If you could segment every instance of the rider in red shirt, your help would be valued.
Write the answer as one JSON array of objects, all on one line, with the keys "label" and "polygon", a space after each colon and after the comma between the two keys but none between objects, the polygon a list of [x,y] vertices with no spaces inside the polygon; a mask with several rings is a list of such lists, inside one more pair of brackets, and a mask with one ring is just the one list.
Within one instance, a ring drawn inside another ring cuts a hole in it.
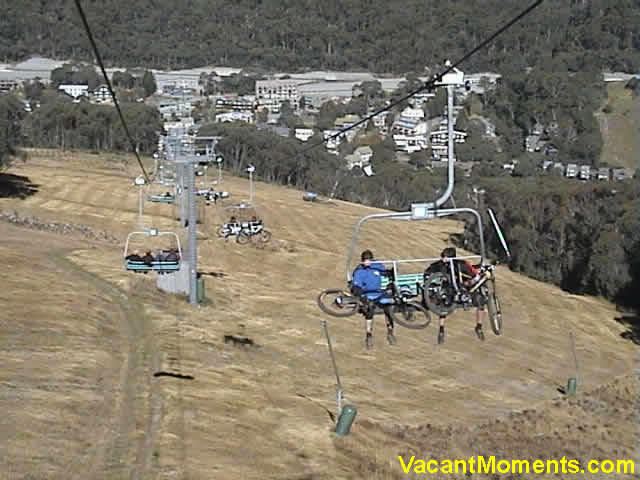
[{"label": "rider in red shirt", "polygon": [[[466,289],[470,288],[480,279],[479,270],[467,261],[460,259],[456,259],[456,249],[453,247],[447,247],[441,253],[441,260],[431,265],[424,274],[426,274],[436,271],[440,271],[447,274],[451,274],[453,264],[453,273],[452,282],[456,292],[456,297],[454,301],[459,301],[466,302],[469,298]],[[485,339],[482,327],[482,319],[486,304],[486,300],[478,289],[471,296],[472,303],[476,308],[476,323],[475,332],[479,339],[483,341]],[[438,344],[444,344],[445,335],[444,322],[447,315],[441,315],[439,321]]]}]

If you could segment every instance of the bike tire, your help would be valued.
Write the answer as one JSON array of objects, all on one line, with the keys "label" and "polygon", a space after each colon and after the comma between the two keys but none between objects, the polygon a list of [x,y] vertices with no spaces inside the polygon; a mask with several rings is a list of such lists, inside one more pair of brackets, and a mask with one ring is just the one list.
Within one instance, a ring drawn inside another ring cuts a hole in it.
[{"label": "bike tire", "polygon": [[237,243],[242,244],[247,244],[250,240],[250,235],[244,231],[240,231],[242,232],[239,232],[236,238]]},{"label": "bike tire", "polygon": [[[332,316],[342,318],[351,316],[357,313],[360,305],[359,299],[341,289],[328,289],[321,292],[317,298],[317,303],[320,309],[325,313]],[[336,303],[335,300],[325,304],[327,296],[328,297],[332,295],[347,299],[344,307],[340,307],[337,305],[332,309],[329,305]]]},{"label": "bike tire", "polygon": [[219,226],[216,232],[219,237],[223,238],[225,235],[226,230],[224,226]]},{"label": "bike tire", "polygon": [[502,316],[500,304],[497,294],[496,294],[494,282],[492,281],[492,287],[487,289],[488,290],[487,301],[487,305],[489,320],[491,328],[495,335],[501,335],[503,332]]},{"label": "bike tire", "polygon": [[270,240],[272,235],[270,231],[264,230],[258,234],[259,236],[259,240],[263,243],[268,243]]},{"label": "bike tire", "polygon": [[418,330],[426,328],[431,323],[431,317],[429,311],[418,302],[410,301],[390,306],[387,310],[387,313],[394,322],[406,328],[411,329]]},{"label": "bike tire", "polygon": [[[440,295],[433,296],[429,294],[435,289],[437,293],[441,294],[441,289],[440,285],[444,283],[448,285],[448,277],[444,273],[436,272],[428,277],[425,281],[423,289],[423,300],[428,309],[439,316],[445,316],[453,312],[456,307],[455,303],[451,301],[449,305],[443,303]],[[433,286],[430,284],[436,284]]]}]

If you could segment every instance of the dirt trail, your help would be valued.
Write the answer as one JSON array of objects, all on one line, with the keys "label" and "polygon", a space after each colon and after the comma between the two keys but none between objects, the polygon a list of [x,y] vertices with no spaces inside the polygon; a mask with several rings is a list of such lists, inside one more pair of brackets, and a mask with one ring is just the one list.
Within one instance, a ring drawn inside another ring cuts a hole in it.
[{"label": "dirt trail", "polygon": [[[112,422],[104,450],[103,466],[94,458],[94,466],[98,471],[102,470],[106,478],[128,478],[135,480],[147,478],[152,466],[151,461],[155,436],[162,418],[162,395],[157,384],[151,375],[158,370],[160,360],[153,339],[153,327],[149,318],[145,315],[144,308],[115,286],[60,255],[53,258],[61,269],[73,271],[78,277],[108,294],[118,309],[121,349],[124,356],[120,369],[118,394],[113,399]],[[144,424],[144,433],[141,439],[139,429]]]}]

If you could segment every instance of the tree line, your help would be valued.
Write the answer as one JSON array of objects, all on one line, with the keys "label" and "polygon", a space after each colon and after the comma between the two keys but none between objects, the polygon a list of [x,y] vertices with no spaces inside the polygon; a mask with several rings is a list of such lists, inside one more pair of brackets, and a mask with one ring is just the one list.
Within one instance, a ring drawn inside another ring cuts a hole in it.
[{"label": "tree line", "polygon": [[[142,0],[135,2],[105,0],[101,2],[85,2],[84,9],[104,60],[110,66],[141,66],[170,69],[217,65],[273,70],[324,69],[359,69],[383,73],[422,72],[425,66],[441,66],[445,60],[459,58],[524,8],[522,2],[514,0],[446,0],[435,2],[420,0],[330,0],[319,2],[308,0],[187,0],[179,2],[164,0]],[[468,60],[463,68],[475,71],[501,71],[509,74],[545,64],[551,58],[559,59],[572,71],[597,70],[637,72],[640,67],[640,7],[635,0],[547,0],[490,45]],[[66,1],[2,0],[0,6],[5,13],[0,20],[0,56],[7,61],[38,55],[57,58],[93,61],[94,57],[75,5]]]}]

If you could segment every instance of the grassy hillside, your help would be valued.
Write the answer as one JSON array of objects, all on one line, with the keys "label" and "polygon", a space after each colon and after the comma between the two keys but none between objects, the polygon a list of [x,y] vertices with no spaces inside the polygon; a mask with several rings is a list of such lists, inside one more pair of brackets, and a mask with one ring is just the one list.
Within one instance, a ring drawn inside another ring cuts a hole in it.
[{"label": "grassy hillside", "polygon": [[596,114],[600,123],[603,140],[603,148],[600,161],[615,166],[629,168],[634,170],[640,167],[638,159],[640,154],[638,139],[640,135],[640,99],[632,97],[631,90],[624,88],[624,82],[612,82],[607,85],[608,98],[602,110]]},{"label": "grassy hillside", "polygon": [[[627,329],[614,319],[621,315],[608,303],[594,298],[570,296],[556,288],[499,268],[498,276],[505,320],[505,334],[497,338],[487,329],[487,342],[481,343],[473,335],[473,312],[457,312],[449,321],[447,344],[437,346],[435,326],[416,332],[398,328],[396,347],[385,343],[382,322],[376,320],[376,348],[369,353],[363,349],[363,319],[328,320],[347,401],[359,409],[351,436],[336,439],[327,409],[335,412],[335,382],[315,298],[323,288],[343,285],[345,251],[357,218],[379,210],[342,202],[317,206],[302,201],[302,192],[257,183],[256,202],[273,239],[265,249],[217,240],[214,228],[228,216],[222,205],[209,207],[200,231],[199,268],[205,274],[208,303],[197,308],[155,290],[154,277],[130,274],[122,269],[122,244],[137,221],[137,193],[132,183],[136,169],[109,168],[96,156],[57,156],[53,152],[37,155],[11,171],[38,184],[38,192],[25,199],[0,198],[0,209],[49,222],[66,222],[113,234],[123,240],[120,245],[88,239],[78,234],[60,235],[1,223],[0,259],[13,273],[4,283],[0,321],[0,408],[13,413],[0,424],[10,447],[0,466],[12,478],[84,478],[405,479],[396,456],[410,453],[438,458],[463,458],[480,454],[516,458],[630,458],[637,444],[633,419],[637,393],[633,370],[638,347],[622,337]],[[463,228],[456,221],[444,220],[416,224],[389,221],[365,225],[359,250],[371,247],[379,258],[436,256],[450,234]],[[145,205],[145,223],[173,229],[170,205]],[[568,402],[558,391],[575,373],[570,331],[575,339],[580,395]],[[247,196],[248,181],[225,176],[224,185],[235,202]],[[243,348],[223,342],[226,334],[248,336],[259,346]],[[193,381],[152,375],[160,370],[194,376]],[[617,380],[601,390],[588,392],[618,376]]]}]

